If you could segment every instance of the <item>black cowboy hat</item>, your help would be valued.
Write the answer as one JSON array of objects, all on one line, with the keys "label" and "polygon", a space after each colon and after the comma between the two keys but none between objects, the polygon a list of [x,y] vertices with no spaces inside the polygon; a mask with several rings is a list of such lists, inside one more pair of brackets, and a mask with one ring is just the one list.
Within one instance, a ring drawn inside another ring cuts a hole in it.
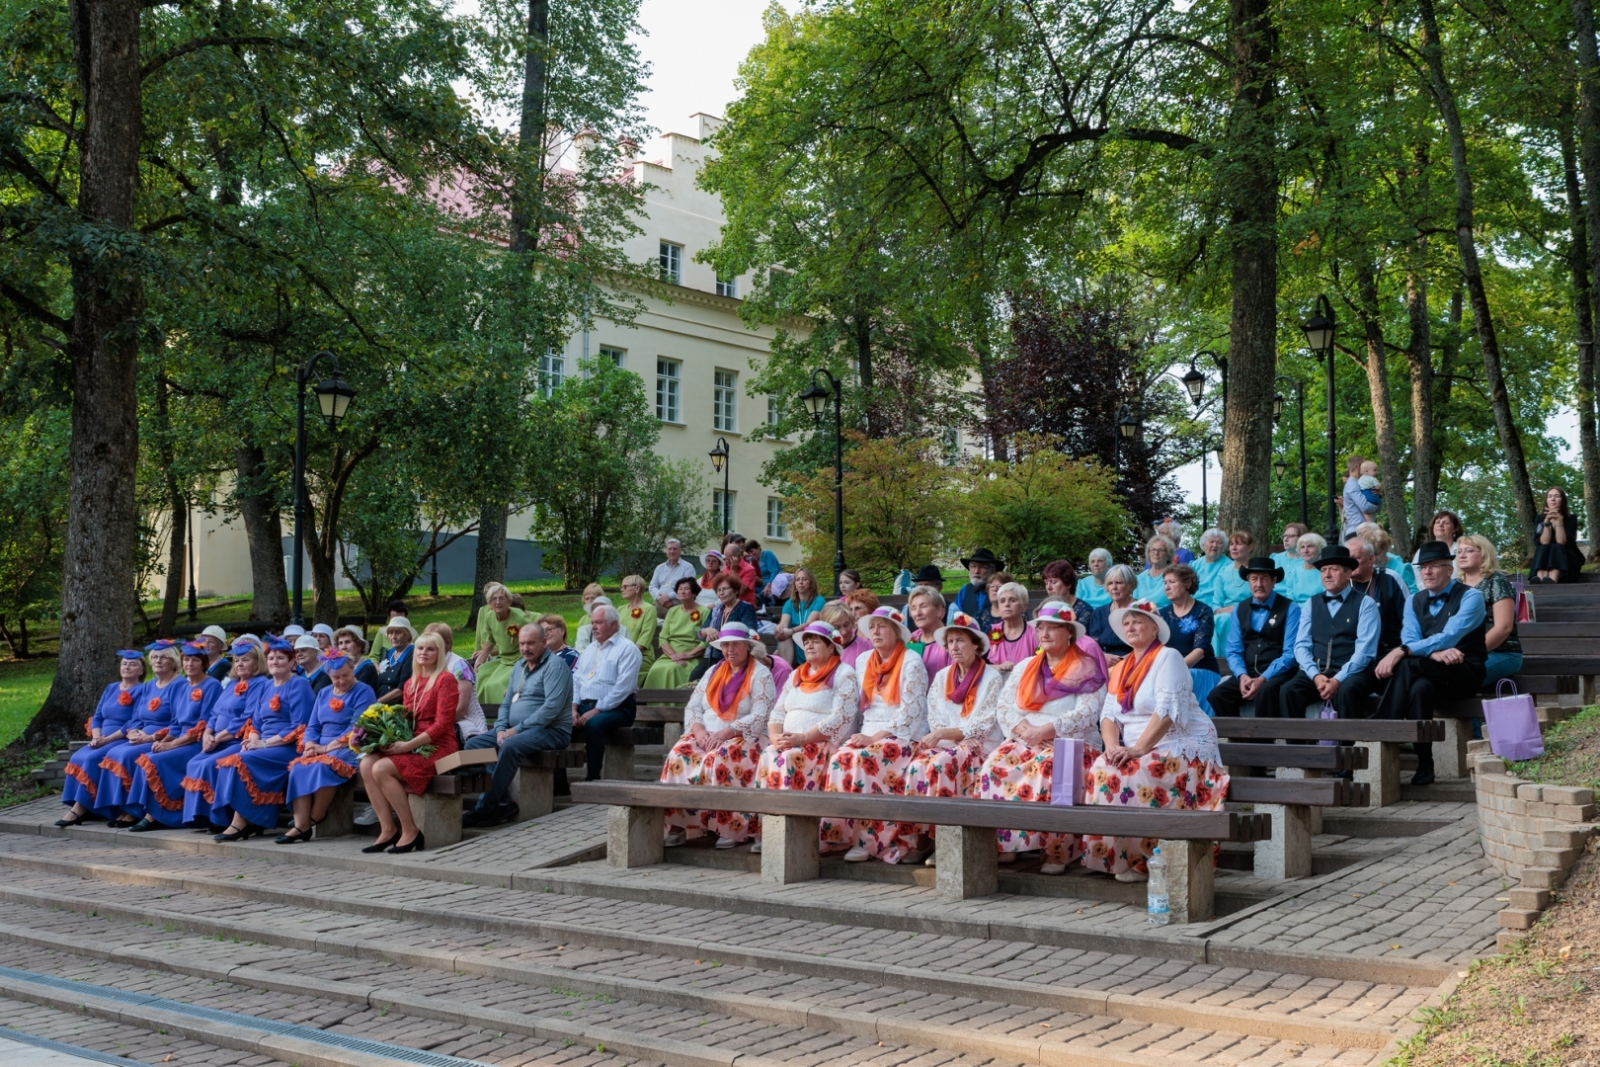
[{"label": "black cowboy hat", "polygon": [[980,547],[975,549],[971,557],[960,559],[962,566],[967,567],[974,563],[987,564],[999,569],[1004,567],[1004,560],[997,558],[989,549]]},{"label": "black cowboy hat", "polygon": [[1447,544],[1442,541],[1433,540],[1423,543],[1420,547],[1416,561],[1417,567],[1433,562],[1453,562],[1453,557]]},{"label": "black cowboy hat", "polygon": [[924,583],[943,584],[943,574],[939,567],[930,563],[920,567],[912,579],[918,584]]},{"label": "black cowboy hat", "polygon": [[1269,557],[1250,557],[1247,564],[1237,567],[1241,580],[1247,580],[1249,575],[1253,573],[1261,573],[1272,574],[1276,582],[1284,581],[1285,571]]},{"label": "black cowboy hat", "polygon": [[1353,571],[1359,567],[1359,563],[1342,543],[1335,545],[1329,545],[1322,549],[1316,564],[1319,569],[1328,565],[1338,565]]}]

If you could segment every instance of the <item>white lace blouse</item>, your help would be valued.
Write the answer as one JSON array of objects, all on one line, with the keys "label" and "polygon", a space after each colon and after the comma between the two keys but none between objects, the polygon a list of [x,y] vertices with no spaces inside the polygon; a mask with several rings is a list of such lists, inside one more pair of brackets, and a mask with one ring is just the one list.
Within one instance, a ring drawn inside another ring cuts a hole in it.
[{"label": "white lace blouse", "polygon": [[[893,705],[887,704],[881,696],[882,686],[863,711],[860,733],[869,735],[885,731],[897,738],[908,741],[918,739],[927,733],[929,683],[926,668],[921,656],[907,649],[902,658],[899,679],[900,703]],[[864,672],[867,655],[858,664]]]},{"label": "white lace blouse", "polygon": [[936,672],[928,693],[928,732],[944,729],[960,729],[964,740],[979,741],[984,757],[990,755],[1003,739],[997,719],[1007,674],[988,666],[977,684],[977,692],[971,713],[965,718],[961,717],[962,705],[945,699],[945,693],[949,673],[955,669],[953,665]]},{"label": "white lace blouse", "polygon": [[1123,745],[1135,745],[1153,718],[1159,716],[1168,719],[1173,724],[1154,750],[1162,754],[1220,763],[1216,731],[1210,719],[1200,707],[1193,693],[1191,676],[1181,654],[1171,647],[1162,647],[1150,671],[1135,694],[1130,712],[1123,713],[1116,698],[1109,693],[1105,695],[1102,720],[1118,723]]},{"label": "white lace blouse", "polygon": [[771,710],[770,721],[780,723],[783,731],[798,735],[817,729],[822,731],[827,742],[836,746],[855,733],[858,720],[860,690],[858,676],[853,668],[842,661],[834,672],[832,688],[824,687],[808,693],[798,683],[798,668],[785,686]]},{"label": "white lace blouse", "polygon": [[686,705],[684,727],[687,734],[697,722],[712,734],[728,726],[734,729],[746,740],[759,746],[765,744],[767,725],[776,697],[776,688],[770,669],[752,658],[751,664],[754,674],[749,689],[737,706],[735,718],[730,722],[724,722],[718,716],[707,698],[707,688],[714,670],[703,675]]},{"label": "white lace blouse", "polygon": [[1032,726],[1052,725],[1058,737],[1080,739],[1090,748],[1099,752],[1104,746],[1099,730],[1100,711],[1105,701],[1105,690],[1103,686],[1092,691],[1046,701],[1037,713],[1025,711],[1018,705],[1018,694],[1024,674],[1023,664],[1009,673],[999,702],[997,720],[999,727],[1007,739],[1015,738],[1015,729],[1024,722]]}]

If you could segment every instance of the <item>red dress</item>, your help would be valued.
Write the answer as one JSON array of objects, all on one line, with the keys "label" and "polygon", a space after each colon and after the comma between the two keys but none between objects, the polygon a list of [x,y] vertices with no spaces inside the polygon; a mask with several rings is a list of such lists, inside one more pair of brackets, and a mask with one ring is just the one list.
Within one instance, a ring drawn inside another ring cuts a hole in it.
[{"label": "red dress", "polygon": [[435,773],[435,761],[459,750],[455,723],[459,692],[456,678],[447,670],[441,670],[435,679],[432,688],[423,693],[428,680],[414,675],[406,684],[403,691],[403,703],[414,714],[414,734],[428,733],[435,750],[431,756],[406,753],[389,757],[396,767],[408,793],[415,795],[423,794]]}]

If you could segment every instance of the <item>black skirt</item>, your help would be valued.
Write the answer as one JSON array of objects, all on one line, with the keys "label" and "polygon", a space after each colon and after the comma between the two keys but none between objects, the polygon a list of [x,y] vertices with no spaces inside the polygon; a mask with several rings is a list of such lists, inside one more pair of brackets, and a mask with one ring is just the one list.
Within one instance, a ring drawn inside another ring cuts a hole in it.
[{"label": "black skirt", "polygon": [[1571,546],[1553,542],[1537,545],[1529,571],[1530,576],[1542,571],[1561,571],[1563,581],[1572,581],[1578,579],[1583,561],[1581,554]]}]

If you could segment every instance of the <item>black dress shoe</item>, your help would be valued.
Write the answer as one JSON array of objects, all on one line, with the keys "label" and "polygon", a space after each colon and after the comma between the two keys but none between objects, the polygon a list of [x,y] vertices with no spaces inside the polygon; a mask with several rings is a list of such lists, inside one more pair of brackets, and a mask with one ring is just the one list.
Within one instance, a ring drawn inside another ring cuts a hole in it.
[{"label": "black dress shoe", "polygon": [[509,802],[497,807],[485,821],[482,825],[487,826],[495,826],[516,821],[520,808],[515,802]]},{"label": "black dress shoe", "polygon": [[64,828],[84,824],[90,820],[90,815],[86,812],[75,817],[69,815],[55,822],[54,826],[58,828]]},{"label": "black dress shoe", "polygon": [[146,817],[128,828],[130,833],[141,833],[161,830],[166,828],[162,823]]},{"label": "black dress shoe", "polygon": [[475,807],[463,813],[462,822],[463,828],[472,828],[481,826],[490,814],[490,810]]},{"label": "black dress shoe", "polygon": [[388,854],[404,854],[424,850],[425,844],[423,834],[419,831],[415,838],[409,843],[405,845],[395,845],[390,847],[386,850]]},{"label": "black dress shoe", "polygon": [[389,850],[395,841],[400,837],[397,832],[393,837],[382,839],[369,846],[362,848],[361,852],[365,854],[372,854],[381,853]]},{"label": "black dress shoe", "polygon": [[1425,786],[1434,784],[1435,780],[1435,774],[1432,767],[1424,769],[1419,769],[1414,775],[1410,784],[1414,786]]}]

